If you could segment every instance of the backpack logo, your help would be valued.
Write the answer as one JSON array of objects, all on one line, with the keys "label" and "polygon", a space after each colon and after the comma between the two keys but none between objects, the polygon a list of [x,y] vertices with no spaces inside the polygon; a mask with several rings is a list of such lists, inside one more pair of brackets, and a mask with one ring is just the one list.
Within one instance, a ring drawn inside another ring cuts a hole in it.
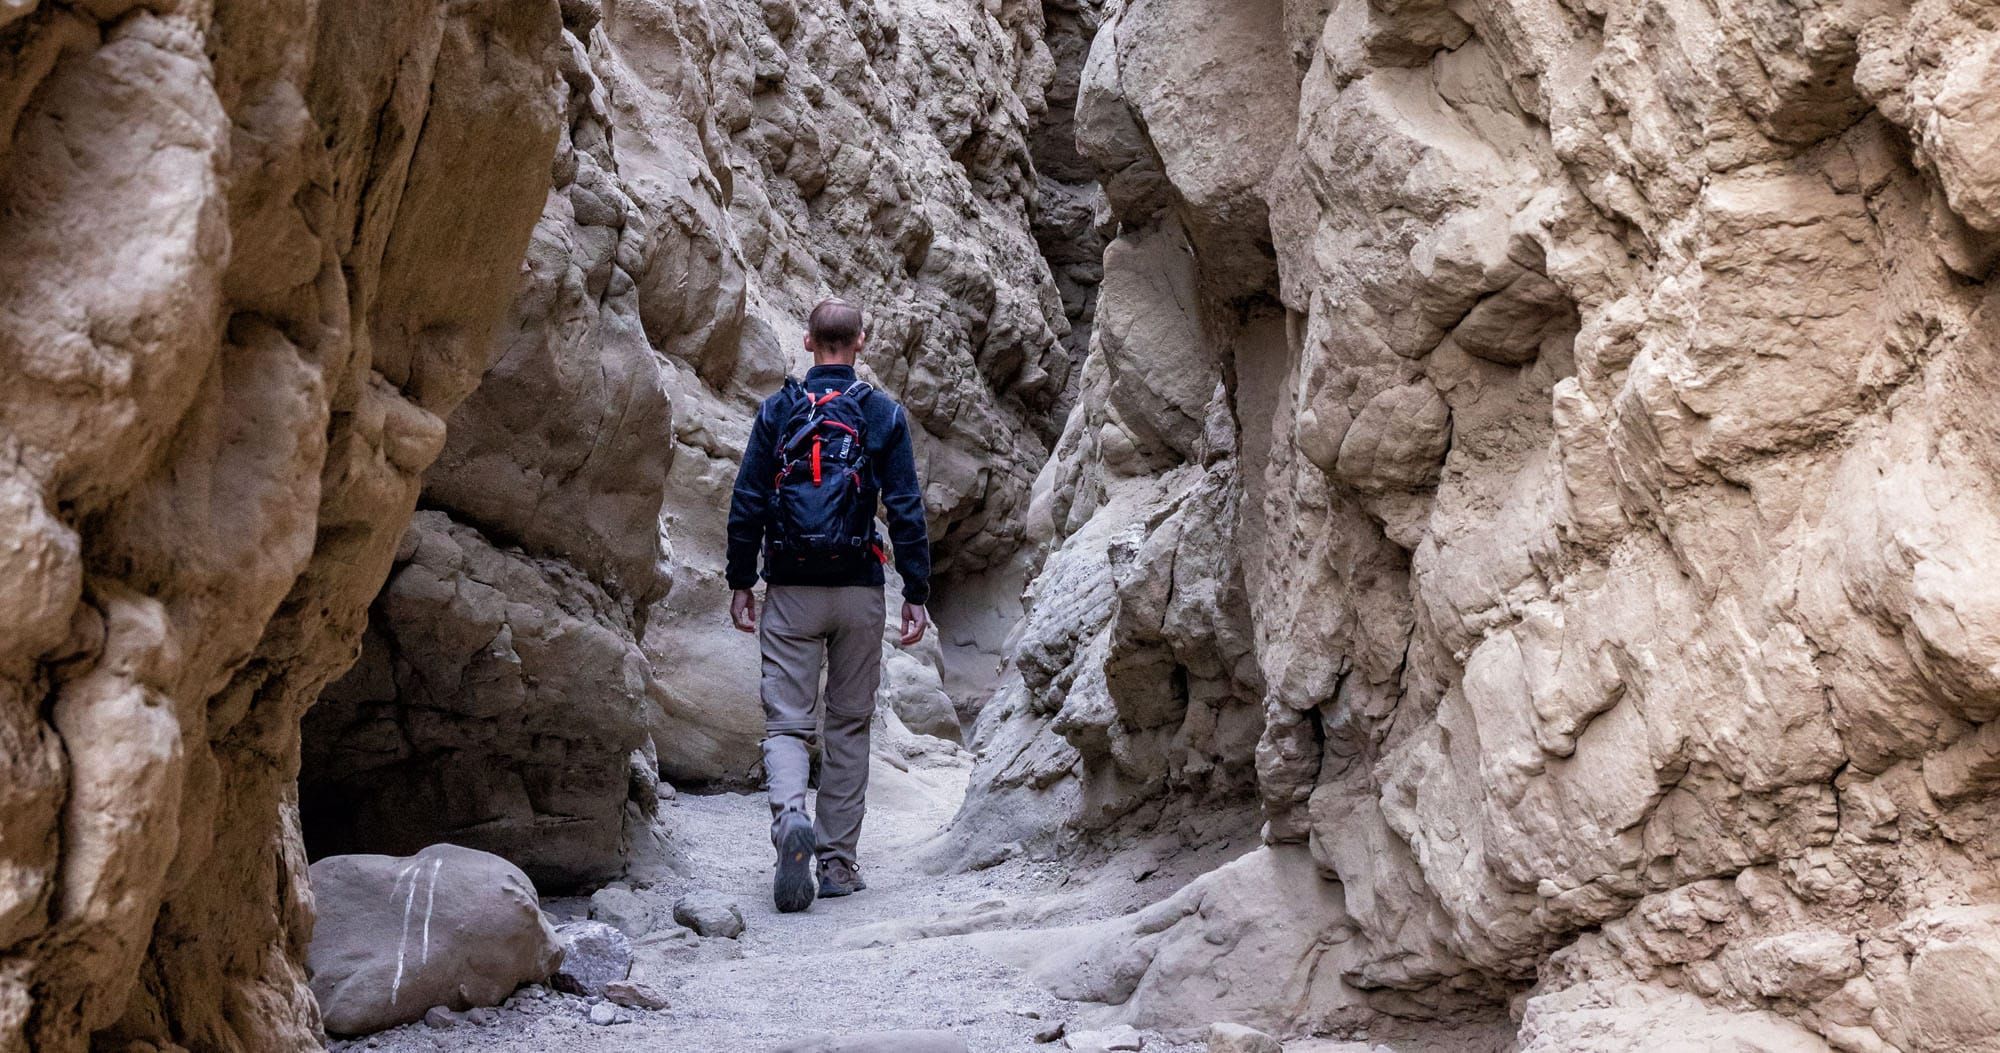
[{"label": "backpack logo", "polygon": [[874,519],[878,491],[867,456],[864,397],[873,389],[861,380],[814,397],[797,379],[787,378],[786,389],[792,396],[792,408],[779,434],[778,460],[767,555],[771,565],[799,571],[831,570],[876,556],[880,550],[875,538]]}]

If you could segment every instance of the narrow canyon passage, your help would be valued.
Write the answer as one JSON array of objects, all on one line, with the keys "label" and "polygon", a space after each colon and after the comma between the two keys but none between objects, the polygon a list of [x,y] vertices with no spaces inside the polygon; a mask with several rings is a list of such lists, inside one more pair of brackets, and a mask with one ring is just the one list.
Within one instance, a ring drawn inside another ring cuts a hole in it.
[{"label": "narrow canyon passage", "polygon": [[[1254,831],[1194,845],[1178,835],[1131,846],[1099,865],[1081,867],[1013,858],[975,872],[934,873],[925,868],[936,839],[957,811],[971,773],[970,757],[941,743],[892,732],[893,746],[879,753],[870,787],[869,831],[863,845],[869,889],[852,897],[822,901],[807,913],[781,914],[770,905],[769,816],[760,794],[676,794],[661,806],[662,855],[630,874],[645,921],[632,925],[629,905],[619,917],[636,932],[630,977],[671,995],[666,1009],[624,1009],[613,1024],[592,1023],[589,1009],[600,1000],[538,987],[518,993],[494,1014],[456,1014],[331,1045],[334,1052],[380,1050],[386,1053],[554,1053],[578,1050],[643,1053],[762,1053],[818,1035],[841,1037],[876,1031],[947,1031],[976,1051],[1061,1050],[1080,1037],[1120,1034],[1052,991],[1066,982],[1036,969],[1059,959],[1064,945],[1091,938],[1093,928],[1166,899],[1192,878],[1254,848]],[[1305,1040],[1286,1044],[1291,1053],[1494,1053],[1509,1047],[1506,1028],[1384,1039],[1377,1041]],[[738,907],[746,928],[736,937],[697,938],[670,918],[674,903],[693,892],[714,892]],[[1132,1032],[1153,1053],[1193,1053],[1208,1048],[1201,1035]],[[543,902],[552,919],[567,921],[590,916],[589,899],[555,897]]]},{"label": "narrow canyon passage", "polygon": [[[559,0],[0,0],[0,1053],[297,1053],[318,1048],[757,1051],[816,1032],[941,1027],[980,1053],[1113,1045],[1119,1026],[1166,1050],[1301,1052],[1363,1042],[1399,1053],[2000,1053],[2000,203],[2000,37],[1991,3],[1933,0]],[[857,375],[897,401],[919,475],[940,639],[884,646],[867,893],[782,917],[769,908],[756,638],[731,628],[727,513],[761,402],[806,367],[806,315],[831,294],[863,308]],[[620,1005],[551,992],[587,910],[643,928]],[[665,914],[699,888],[737,905],[745,933],[701,936]]]},{"label": "narrow canyon passage", "polygon": [[[769,817],[760,794],[682,794],[662,804],[659,821],[673,866],[633,875],[642,901],[655,915],[656,933],[635,940],[632,976],[672,995],[665,1011],[626,1011],[618,1024],[596,1026],[587,1018],[591,1002],[579,996],[516,997],[491,1020],[441,1029],[416,1024],[334,1047],[395,1052],[604,1050],[658,1053],[761,1053],[815,1034],[845,1035],[874,1030],[948,1029],[981,1051],[1023,1049],[1074,1015],[1074,1007],[1055,998],[1022,970],[983,950],[975,931],[1054,927],[1110,914],[1164,892],[1167,879],[1148,889],[1124,876],[1126,888],[1065,886],[1062,866],[1014,861],[974,873],[935,875],[922,870],[923,848],[955,813],[970,773],[969,757],[939,750],[916,758],[881,756],[871,782],[869,828],[864,843],[869,889],[850,898],[822,901],[807,913],[779,914],[770,903]],[[694,889],[714,890],[740,908],[746,928],[737,938],[694,939],[669,917],[676,899]],[[544,905],[556,920],[588,916],[588,900],[555,898]],[[1199,1049],[1156,1041],[1153,1050]]]}]

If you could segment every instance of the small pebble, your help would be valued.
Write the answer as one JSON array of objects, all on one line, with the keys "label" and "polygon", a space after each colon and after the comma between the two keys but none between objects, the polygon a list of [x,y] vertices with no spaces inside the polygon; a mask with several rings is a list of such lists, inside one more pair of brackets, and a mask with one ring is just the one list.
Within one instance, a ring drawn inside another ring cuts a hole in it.
[{"label": "small pebble", "polygon": [[665,1009],[669,1004],[667,997],[655,987],[645,983],[629,980],[613,981],[606,988],[606,996],[611,1002],[630,1008],[656,1010]]},{"label": "small pebble", "polygon": [[471,1023],[477,1026],[484,1026],[492,1024],[498,1021],[499,1015],[497,1011],[489,1007],[475,1007],[466,1014],[466,1019]]},{"label": "small pebble", "polygon": [[607,1002],[598,1002],[591,1007],[589,1014],[589,1019],[591,1023],[603,1026],[607,1026],[617,1022],[619,1014],[614,1006]]}]

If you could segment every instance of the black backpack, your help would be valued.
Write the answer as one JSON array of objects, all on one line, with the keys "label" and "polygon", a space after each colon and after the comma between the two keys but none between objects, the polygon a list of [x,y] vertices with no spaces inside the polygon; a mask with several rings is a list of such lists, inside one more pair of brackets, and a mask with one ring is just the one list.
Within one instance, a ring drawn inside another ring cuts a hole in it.
[{"label": "black backpack", "polygon": [[797,573],[832,571],[884,556],[873,529],[878,492],[867,450],[865,400],[873,388],[861,380],[814,397],[797,378],[788,378],[785,387],[793,405],[779,432],[776,456],[780,466],[775,479],[772,520],[766,533],[769,565]]}]

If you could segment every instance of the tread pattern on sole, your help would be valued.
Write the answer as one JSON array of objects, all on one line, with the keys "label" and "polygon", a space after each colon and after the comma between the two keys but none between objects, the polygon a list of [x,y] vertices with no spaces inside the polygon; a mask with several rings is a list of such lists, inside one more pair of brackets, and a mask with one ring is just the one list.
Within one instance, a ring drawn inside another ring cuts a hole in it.
[{"label": "tread pattern on sole", "polygon": [[814,831],[810,823],[795,823],[781,837],[778,865],[773,887],[774,902],[779,911],[786,913],[802,911],[811,905],[817,891],[817,883],[813,874],[813,862],[816,848]]}]

